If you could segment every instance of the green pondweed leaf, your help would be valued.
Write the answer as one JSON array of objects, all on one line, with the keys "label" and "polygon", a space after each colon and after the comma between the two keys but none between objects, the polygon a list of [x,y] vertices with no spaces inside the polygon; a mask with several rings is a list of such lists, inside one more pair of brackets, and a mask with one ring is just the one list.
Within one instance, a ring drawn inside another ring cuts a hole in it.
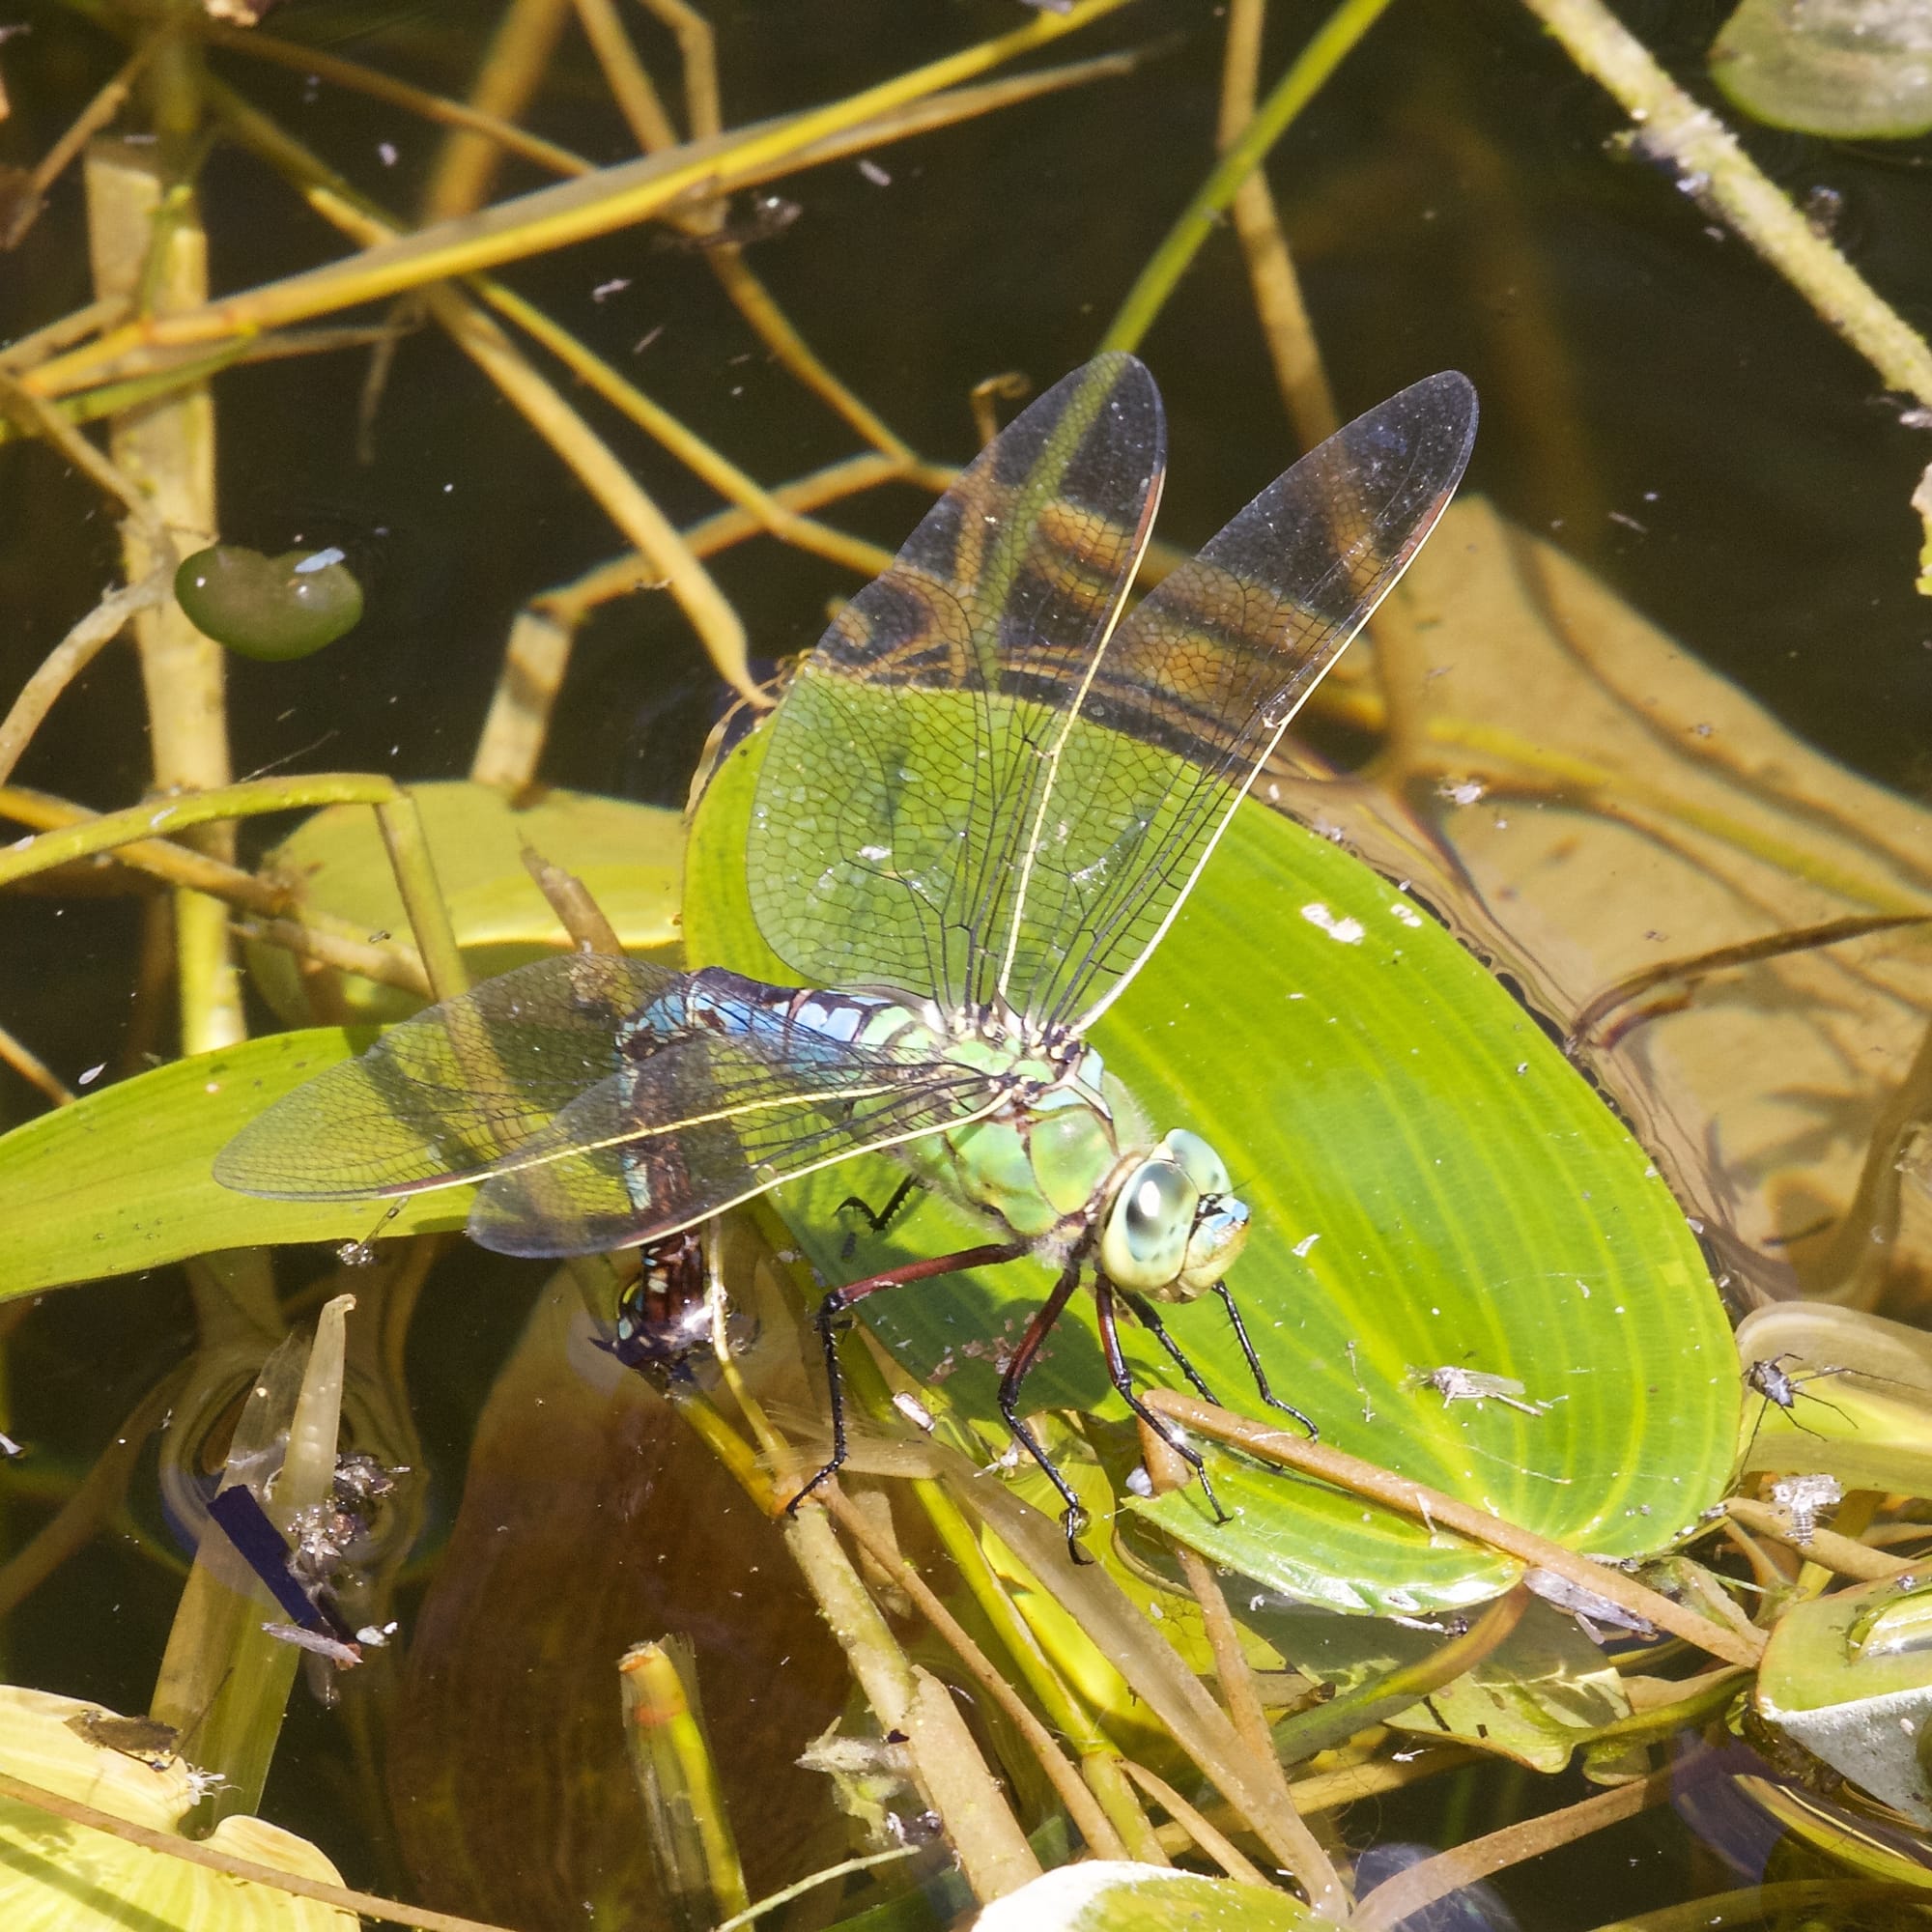
[{"label": "green pondweed leaf", "polygon": [[1863,1311],[1824,1303],[1787,1303],[1755,1310],[1739,1326],[1735,1340],[1748,1386],[1741,1421],[1739,1472],[1798,1471],[1831,1474],[1849,1486],[1932,1496],[1932,1336]]},{"label": "green pondweed leaf", "polygon": [[1329,1923],[1289,1894],[1255,1886],[1156,1866],[1121,1861],[1092,1861],[1052,1870],[985,1908],[975,1921],[977,1932],[1161,1932],[1180,1924],[1195,1932],[1307,1932]]},{"label": "green pondweed leaf", "polygon": [[1932,1827],[1932,1779],[1928,1779],[1927,1740],[1932,1738],[1932,1582],[1908,1574],[1792,1605],[1775,1625],[1761,1663],[1754,1695],[1757,1714],[1872,1795],[1924,1826]]},{"label": "green pondweed leaf", "polygon": [[[1579,1740],[1630,1715],[1631,1706],[1616,1669],[1571,1617],[1538,1601],[1529,1605],[1515,1628],[1480,1663],[1384,1721],[1397,1729],[1460,1741],[1550,1775],[1564,1769]],[[1389,1672],[1423,1660],[1454,1635],[1396,1625],[1388,1620],[1343,1617],[1305,1608],[1271,1608],[1260,1598],[1241,1609],[1242,1620],[1259,1631],[1302,1673],[1346,1693],[1363,1690]]]},{"label": "green pondweed leaf", "polygon": [[[371,1033],[315,1029],[267,1037],[179,1062],[104,1089],[0,1136],[0,1300],[39,1290],[157,1265],[214,1249],[291,1241],[358,1240],[378,1233],[387,1205],[378,1201],[280,1203],[239,1194],[214,1182],[211,1164],[229,1138],[271,1101],[370,1043]],[[412,1198],[381,1233],[419,1233],[462,1227],[473,1189],[457,1188]]]},{"label": "green pondweed leaf", "polygon": [[[1231,1282],[1277,1391],[1316,1418],[1326,1439],[1579,1549],[1618,1556],[1658,1548],[1719,1495],[1734,1452],[1740,1395],[1732,1338],[1684,1216],[1639,1148],[1525,1012],[1422,909],[1331,844],[1250,803],[1237,815],[1198,890],[1151,962],[1092,1036],[1159,1130],[1183,1123],[1221,1149],[1255,1222]],[[1202,1446],[1230,1522],[1216,1522],[1192,1490],[1130,1503],[1215,1560],[1295,1597],[1341,1609],[1412,1614],[1489,1599],[1515,1579],[1515,1563],[1334,1491]],[[1048,1268],[1031,1261],[913,1286],[865,1303],[864,1316],[907,1368],[975,1418],[996,1422],[997,1366],[1052,1283]],[[985,1240],[984,1229],[929,1194],[878,1236],[843,1201],[884,1205],[900,1176],[888,1160],[850,1163],[781,1189],[775,1200],[827,1284]],[[745,887],[744,838],[760,743],[755,737],[723,766],[700,811],[686,864],[686,932],[693,961],[790,980],[755,929]],[[1114,1407],[1082,1295],[1027,1392],[1030,1405]],[[1220,1309],[1208,1300],[1172,1310],[1170,1326],[1222,1401],[1265,1417]],[[1526,1406],[1448,1397],[1417,1378],[1448,1366],[1522,1382]],[[1128,1332],[1137,1371],[1159,1382],[1177,1378],[1147,1337]]]}]

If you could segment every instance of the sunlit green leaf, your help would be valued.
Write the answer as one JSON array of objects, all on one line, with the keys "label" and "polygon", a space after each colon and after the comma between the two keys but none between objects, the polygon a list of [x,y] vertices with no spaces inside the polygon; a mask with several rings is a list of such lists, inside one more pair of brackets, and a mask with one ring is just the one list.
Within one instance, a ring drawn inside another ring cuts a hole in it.
[{"label": "sunlit green leaf", "polygon": [[1796,1471],[1831,1473],[1848,1486],[1932,1496],[1932,1336],[1864,1311],[1829,1304],[1793,1302],[1754,1310],[1739,1326],[1735,1342],[1744,1366],[1775,1364],[1790,1401],[1786,1406],[1752,1387],[1743,1407],[1739,1471]]},{"label": "sunlit green leaf", "polygon": [[[1222,1151],[1256,1222],[1232,1282],[1278,1391],[1316,1418],[1326,1439],[1583,1550],[1619,1555],[1657,1548],[1720,1493],[1734,1448],[1740,1391],[1729,1331],[1685,1218],[1643,1152],[1527,1014],[1422,909],[1331,844],[1252,805],[1242,807],[1208,875],[1151,963],[1095,1030],[1094,1040],[1160,1129],[1184,1122]],[[1217,1524],[1193,1491],[1134,1504],[1215,1559],[1298,1598],[1345,1609],[1411,1612],[1482,1601],[1514,1579],[1514,1563],[1326,1488],[1208,1450],[1211,1477],[1233,1520]],[[1029,1262],[913,1287],[865,1304],[867,1319],[906,1365],[972,1417],[993,1420],[997,1363],[1051,1283],[1045,1266]],[[781,1190],[777,1202],[828,1283],[984,1240],[986,1231],[930,1195],[875,1236],[843,1199],[887,1200],[897,1171],[877,1160],[852,1163]],[[756,739],[724,767],[700,812],[687,865],[686,931],[693,958],[788,980],[753,925],[744,884],[744,828],[756,759]],[[1029,1405],[1111,1403],[1083,1296],[1028,1390]],[[1264,1415],[1218,1307],[1177,1308],[1170,1325],[1229,1405]],[[1412,1377],[1447,1365],[1516,1378],[1542,1411],[1444,1398]],[[1136,1364],[1152,1380],[1175,1379],[1161,1356],[1132,1334]]]},{"label": "sunlit green leaf", "polygon": [[[234,1133],[276,1098],[369,1043],[369,1033],[317,1029],[272,1037],[179,1062],[86,1096],[0,1137],[0,1298],[159,1264],[210,1250],[274,1242],[359,1239],[376,1233],[386,1204],[362,1202],[274,1202],[239,1194],[216,1183],[210,1173],[214,1155]],[[474,1190],[456,1188],[412,1198],[382,1233],[417,1233],[462,1226]]]},{"label": "sunlit green leaf", "polygon": [[1758,1715],[1868,1792],[1924,1826],[1932,1826],[1932,1783],[1928,1783],[1923,1740],[1932,1734],[1932,1590],[1910,1575],[1795,1605],[1775,1624],[1753,1693]]}]

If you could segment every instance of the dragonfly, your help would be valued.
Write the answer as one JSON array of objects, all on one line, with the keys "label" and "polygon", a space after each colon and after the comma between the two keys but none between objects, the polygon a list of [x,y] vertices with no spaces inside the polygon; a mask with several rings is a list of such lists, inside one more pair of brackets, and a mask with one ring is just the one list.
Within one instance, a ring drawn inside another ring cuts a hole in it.
[{"label": "dragonfly", "polygon": [[1074,1555],[1085,1513],[1020,1411],[1022,1386],[1054,1323],[1086,1279],[1112,1384],[1206,1478],[1200,1456],[1140,1399],[1119,1337],[1123,1308],[1208,1395],[1158,1310],[1211,1294],[1223,1303],[1264,1400],[1315,1426],[1273,1394],[1226,1282],[1250,1223],[1220,1152],[1182,1125],[1157,1134],[1088,1038],[1170,931],[1240,802],[1311,691],[1394,584],[1443,511],[1466,465],[1478,417],[1473,385],[1450,371],[1409,386],[1321,442],[1128,611],[1165,475],[1165,416],[1151,374],[1131,355],[1104,354],[1044,392],[962,470],[882,574],[842,608],[770,716],[746,836],[746,880],[758,930],[799,984],[587,954],[529,964],[423,1011],[270,1107],[225,1147],[213,1171],[226,1185],[268,1198],[375,1198],[478,1182],[468,1232],[487,1249],[556,1257],[674,1241],[711,1216],[795,1179],[881,1151],[905,1171],[881,1225],[915,1187],[937,1190],[978,1216],[985,1242],[862,1277],[826,1293],[814,1317],[830,1384],[831,1455],[792,1506],[838,1471],[847,1450],[838,1340],[853,1307],[880,1292],[1035,1254],[1056,1269],[1055,1283],[1005,1362],[998,1399],[1008,1429],[1057,1487]]}]

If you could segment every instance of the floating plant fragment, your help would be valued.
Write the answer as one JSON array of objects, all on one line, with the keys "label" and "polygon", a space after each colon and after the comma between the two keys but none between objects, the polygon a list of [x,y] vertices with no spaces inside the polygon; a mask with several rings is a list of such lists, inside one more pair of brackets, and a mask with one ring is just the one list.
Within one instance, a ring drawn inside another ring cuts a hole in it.
[{"label": "floating plant fragment", "polygon": [[266,662],[291,661],[312,655],[355,627],[363,613],[363,592],[339,550],[293,551],[273,558],[238,545],[216,545],[188,555],[178,568],[174,584],[177,601],[195,627],[235,654]]},{"label": "floating plant fragment", "polygon": [[1755,1692],[1756,1714],[1866,1791],[1924,1826],[1932,1827],[1932,1784],[1928,1784],[1926,1756],[1932,1734],[1932,1576],[1908,1574],[1791,1606],[1776,1625],[1765,1652]]},{"label": "floating plant fragment", "polygon": [[1750,1388],[1741,1424],[1740,1475],[1761,1470],[1828,1473],[1847,1486],[1932,1496],[1932,1336],[1874,1315],[1827,1303],[1782,1303],[1754,1311],[1737,1329],[1737,1345]]},{"label": "floating plant fragment", "polygon": [[1737,106],[1767,125],[1836,138],[1905,138],[1932,130],[1932,16],[1921,0],[1743,0],[1714,41],[1709,57],[1713,78]]},{"label": "floating plant fragment", "polygon": [[1154,1932],[1154,1928],[1184,1924],[1201,1932],[1297,1932],[1330,1923],[1286,1893],[1224,1879],[1208,1878],[1166,1867],[1122,1861],[1094,1861],[1052,1870],[986,1907],[976,1921],[978,1932]]},{"label": "floating plant fragment", "polygon": [[[235,1878],[10,1799],[0,1799],[0,1922],[11,1932],[127,1932],[128,1927],[195,1927],[197,1932],[355,1932],[355,1915]],[[205,1777],[177,1754],[134,1755],[105,1741],[124,1720],[77,1699],[19,1687],[0,1686],[0,1767],[12,1777],[148,1830],[174,1834],[201,1798]],[[257,1817],[237,1814],[224,1819],[203,1844],[237,1858],[339,1887],[343,1879],[314,1845]],[[105,1737],[84,1735],[90,1722]]]}]

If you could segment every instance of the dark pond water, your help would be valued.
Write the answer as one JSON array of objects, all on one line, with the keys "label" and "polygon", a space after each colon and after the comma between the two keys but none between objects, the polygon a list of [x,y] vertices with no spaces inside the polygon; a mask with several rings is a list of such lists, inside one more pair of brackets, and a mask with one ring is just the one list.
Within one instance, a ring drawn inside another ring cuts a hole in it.
[{"label": "dark pond water", "polygon": [[[1464,369],[1483,394],[1484,425],[1468,485],[1586,563],[1630,604],[1831,757],[1909,795],[1932,786],[1932,610],[1912,588],[1919,529],[1907,502],[1929,449],[1866,366],[1661,169],[1609,151],[1623,119],[1517,6],[1412,0],[1386,17],[1278,147],[1268,170],[1344,415],[1439,367]],[[970,385],[1008,368],[1044,384],[1083,359],[1208,162],[1219,71],[1218,8],[1143,0],[1061,50],[1145,49],[1134,72],[880,152],[877,180],[844,160],[786,184],[803,213],[750,258],[806,338],[920,452],[953,462],[971,452]],[[300,665],[234,667],[234,766],[461,776],[489,700],[502,637],[520,605],[622,548],[577,482],[434,328],[400,343],[365,462],[355,431],[367,358],[355,352],[237,369],[217,384],[224,536],[267,550],[339,543],[362,577],[369,613],[349,639]],[[575,1599],[639,1630],[706,1617],[721,1720],[748,1752],[822,1730],[844,1697],[827,1656],[776,1662],[688,1594],[692,1576],[740,1564],[749,1593],[788,1591],[779,1546],[728,1534],[709,1552],[692,1519],[725,1505],[706,1459],[643,1417],[612,1464],[567,1464],[555,1496],[518,1471],[559,1471],[539,1432],[499,1438],[502,1522],[570,1524],[501,1600],[444,1593],[434,1617],[467,1632],[466,1725],[430,1733],[418,1679],[395,1720],[416,1747],[469,1765],[514,1749],[519,1696],[555,1660],[505,1629]],[[513,269],[508,278],[755,476],[775,482],[850,453],[850,435],[771,363],[700,260],[628,232]],[[1162,535],[1198,543],[1295,454],[1232,234],[1209,243],[1141,349],[1164,389],[1172,432]],[[590,791],[679,804],[722,688],[668,598],[610,606],[582,635],[544,776]],[[32,1440],[40,1478],[76,1474],[194,1335],[185,1286],[173,1270],[50,1296],[10,1332],[8,1429]],[[355,1884],[404,1885],[411,1865],[443,1874],[441,1897],[519,1925],[564,1923],[564,1879],[487,1843],[546,1828],[540,1812],[478,1808],[470,1843],[373,1828],[345,1727],[298,1697],[266,1808],[321,1839]],[[1030,17],[1006,0],[715,0],[726,115],[740,123],[844,94]],[[136,1471],[128,1519],[70,1563],[6,1624],[5,1677],[142,1709],[179,1588],[148,1457]],[[428,1528],[398,1603],[419,1620],[438,1566],[480,1531],[457,1518],[471,1430],[525,1320],[540,1270],[465,1250],[432,1277],[408,1346],[429,1479]],[[128,899],[11,895],[0,909],[0,1019],[70,1081],[121,1051],[140,914]],[[119,570],[114,528],[89,486],[39,448],[0,445],[0,690],[10,694]],[[1932,147],[1843,145],[1759,131],[1751,150],[1792,193],[1833,189],[1851,256],[1915,323],[1932,320]],[[398,110],[228,56],[219,71],[388,206],[412,207],[440,137]],[[138,686],[126,654],[108,652],[53,713],[15,780],[108,810],[138,797],[149,773]],[[1524,1924],[1583,1927],[1713,1882],[1709,1856],[1663,1811],[1594,1842],[1553,1890],[1520,1873],[1500,1882]],[[7,13],[0,159],[31,165],[122,57],[85,12],[33,0]],[[462,0],[392,6],[287,0],[273,31],[457,95],[469,84],[485,10]],[[249,157],[217,147],[201,175],[217,290],[266,282],[337,252],[329,233]],[[849,574],[761,542],[716,560],[762,669],[811,642]],[[87,299],[84,211],[71,176],[0,271],[0,340]],[[1485,1769],[1350,1820],[1350,1837],[1442,1842],[1514,1816],[1521,1781]],[[581,43],[567,34],[527,122],[601,164],[633,152]],[[753,1889],[840,1854],[821,1799],[785,1788]],[[1621,13],[1693,85],[1723,7],[1644,2]],[[592,402],[586,411],[680,524],[717,507],[689,475]],[[890,546],[925,500],[893,488],[837,505],[832,520]],[[1275,74],[1320,15],[1303,4],[1277,7],[1263,72]],[[0,1127],[29,1118],[39,1102],[0,1068]],[[613,1584],[597,1548],[623,1524],[635,1576]],[[513,161],[501,192],[543,179]],[[622,1505],[587,1489],[629,1482]],[[8,1509],[10,1537],[40,1517]]]}]

